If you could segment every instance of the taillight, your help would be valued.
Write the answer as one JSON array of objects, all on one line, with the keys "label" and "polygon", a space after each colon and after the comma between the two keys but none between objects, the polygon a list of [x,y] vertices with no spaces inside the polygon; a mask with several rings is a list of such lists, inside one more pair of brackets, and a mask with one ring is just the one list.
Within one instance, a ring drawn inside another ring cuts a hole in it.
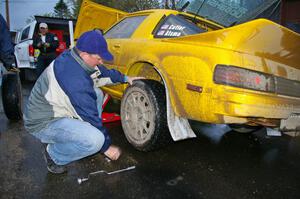
[{"label": "taillight", "polygon": [[268,92],[275,92],[275,83],[274,76],[256,71],[241,68],[233,66],[221,65],[217,65],[214,72],[214,82],[218,84],[228,85],[236,87],[249,89]]},{"label": "taillight", "polygon": [[32,45],[29,45],[28,49],[29,55],[30,56],[34,56],[34,49]]}]

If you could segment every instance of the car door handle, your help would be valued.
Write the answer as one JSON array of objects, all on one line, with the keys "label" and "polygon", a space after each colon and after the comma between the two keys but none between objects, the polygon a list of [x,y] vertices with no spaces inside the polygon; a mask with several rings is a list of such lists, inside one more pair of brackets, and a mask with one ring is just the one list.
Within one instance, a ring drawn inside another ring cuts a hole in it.
[{"label": "car door handle", "polygon": [[113,47],[116,48],[120,48],[120,44],[114,44]]},{"label": "car door handle", "polygon": [[21,49],[21,47],[17,47],[17,49]]}]

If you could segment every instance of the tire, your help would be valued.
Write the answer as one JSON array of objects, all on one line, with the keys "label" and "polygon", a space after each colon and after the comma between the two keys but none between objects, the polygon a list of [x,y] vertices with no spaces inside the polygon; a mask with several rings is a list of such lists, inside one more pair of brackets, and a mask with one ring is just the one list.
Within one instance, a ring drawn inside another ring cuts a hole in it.
[{"label": "tire", "polygon": [[171,141],[171,138],[167,123],[166,104],[166,100],[165,89],[163,85],[156,81],[152,80],[137,80],[139,81],[134,81],[133,85],[129,86],[126,90],[123,96],[121,103],[121,116],[122,126],[126,137],[129,143],[138,150],[143,151],[151,151],[163,147]]},{"label": "tire", "polygon": [[38,78],[36,71],[36,69],[21,68],[20,70],[20,74],[19,75],[22,83],[29,82],[35,82]]},{"label": "tire", "polygon": [[19,74],[21,82],[22,83],[24,83],[26,80],[26,76],[25,69],[21,68],[23,69],[18,69],[20,70]]},{"label": "tire", "polygon": [[231,124],[230,127],[233,131],[235,131],[239,133],[245,133],[245,134],[249,133],[253,133],[261,129],[262,128],[264,127],[260,126],[253,126],[241,124]]},{"label": "tire", "polygon": [[2,84],[2,99],[4,111],[8,119],[16,121],[21,119],[22,117],[22,94],[21,83],[19,75],[19,73],[13,73],[11,72],[3,75]]}]

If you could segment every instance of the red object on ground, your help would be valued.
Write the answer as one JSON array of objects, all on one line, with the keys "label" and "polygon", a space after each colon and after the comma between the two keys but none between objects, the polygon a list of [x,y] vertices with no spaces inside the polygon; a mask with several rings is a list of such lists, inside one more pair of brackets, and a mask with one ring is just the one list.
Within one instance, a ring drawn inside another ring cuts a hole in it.
[{"label": "red object on ground", "polygon": [[[120,121],[121,119],[119,115],[115,113],[110,113],[102,112],[102,122],[105,123]],[[104,97],[102,108],[103,109],[104,109],[108,102],[111,98],[108,94],[105,94]]]},{"label": "red object on ground", "polygon": [[102,122],[105,123],[120,121],[121,119],[119,115],[115,113],[109,113],[103,112],[102,115]]}]

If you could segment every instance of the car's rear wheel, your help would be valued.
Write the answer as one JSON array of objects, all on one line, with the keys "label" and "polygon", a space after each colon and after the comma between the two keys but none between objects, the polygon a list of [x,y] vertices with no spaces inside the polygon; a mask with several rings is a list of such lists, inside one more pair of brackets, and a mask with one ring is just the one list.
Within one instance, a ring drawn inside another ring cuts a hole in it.
[{"label": "car's rear wheel", "polygon": [[139,81],[134,81],[133,85],[129,86],[126,90],[123,96],[121,103],[121,116],[122,126],[126,137],[129,142],[137,149],[143,151],[149,151],[154,150],[163,146],[172,140],[169,132],[167,123],[166,104],[166,99],[164,86],[158,82],[153,80],[137,80]]},{"label": "car's rear wheel", "polygon": [[19,77],[19,73],[10,72],[8,73],[3,75],[2,84],[2,99],[4,111],[8,119],[13,120],[20,120],[22,117],[22,95],[21,82]]},{"label": "car's rear wheel", "polygon": [[263,128],[262,126],[253,126],[241,124],[231,124],[230,127],[233,131],[235,131],[239,133],[253,133]]}]

